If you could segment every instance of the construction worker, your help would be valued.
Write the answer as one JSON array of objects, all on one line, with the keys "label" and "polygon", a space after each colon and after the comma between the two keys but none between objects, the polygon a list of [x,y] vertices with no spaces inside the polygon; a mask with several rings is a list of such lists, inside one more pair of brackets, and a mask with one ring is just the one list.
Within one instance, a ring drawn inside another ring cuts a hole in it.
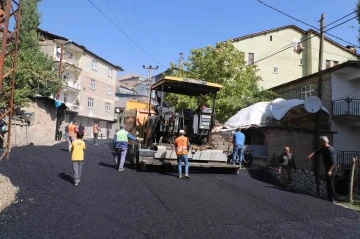
[{"label": "construction worker", "polygon": [[182,161],[184,161],[185,165],[185,176],[186,178],[190,178],[189,173],[188,153],[190,147],[190,143],[188,138],[183,135],[185,135],[185,131],[184,130],[180,130],[179,132],[180,136],[179,137],[175,139],[175,148],[177,156],[178,168],[178,172],[180,180],[182,177]]},{"label": "construction worker", "polygon": [[295,169],[296,169],[295,160],[293,155],[290,151],[290,149],[289,147],[285,147],[284,149],[284,153],[280,156],[279,163],[279,173],[282,173],[284,185],[286,190],[290,190],[290,184],[292,181],[292,170]]},{"label": "construction worker", "polygon": [[99,127],[99,123],[95,123],[93,126],[93,144],[96,145],[97,145],[96,140],[97,142],[98,134],[100,131],[101,131]]},{"label": "construction worker", "polygon": [[75,121],[73,121],[73,123],[68,125],[68,131],[69,147],[69,152],[71,152],[72,144],[72,143],[76,138],[76,137],[78,130],[76,124],[78,123]]},{"label": "construction worker", "polygon": [[238,157],[240,167],[243,168],[242,162],[243,158],[243,149],[245,141],[245,135],[241,132],[241,128],[239,127],[238,127],[233,135],[233,153],[232,157],[233,161],[232,162],[235,166],[237,157]]},{"label": "construction worker", "polygon": [[124,168],[123,168],[127,153],[128,147],[128,139],[136,141],[138,139],[137,138],[133,136],[128,132],[125,130],[124,125],[120,125],[120,129],[115,133],[113,141],[113,144],[116,151],[116,161],[118,168],[118,170],[119,172],[124,171]]}]

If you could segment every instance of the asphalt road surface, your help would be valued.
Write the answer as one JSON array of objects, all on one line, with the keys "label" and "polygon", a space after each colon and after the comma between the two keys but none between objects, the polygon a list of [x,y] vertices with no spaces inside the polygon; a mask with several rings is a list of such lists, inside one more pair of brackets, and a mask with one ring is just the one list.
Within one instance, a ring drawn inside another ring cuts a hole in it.
[{"label": "asphalt road surface", "polygon": [[18,202],[0,213],[0,238],[182,238],[360,238],[360,218],[358,213],[310,196],[284,191],[272,184],[272,178],[260,170],[241,171],[240,175],[193,173],[191,179],[178,179],[175,173],[166,174],[155,172],[137,172],[127,168],[124,172],[118,172],[113,168],[114,160],[108,145],[100,142],[98,146],[88,145],[81,184],[76,187],[72,184],[72,165],[70,159],[70,153],[66,151],[67,145],[63,143],[50,147],[31,146],[12,149],[11,159],[0,161],[0,173],[10,177],[13,184],[19,187]]}]

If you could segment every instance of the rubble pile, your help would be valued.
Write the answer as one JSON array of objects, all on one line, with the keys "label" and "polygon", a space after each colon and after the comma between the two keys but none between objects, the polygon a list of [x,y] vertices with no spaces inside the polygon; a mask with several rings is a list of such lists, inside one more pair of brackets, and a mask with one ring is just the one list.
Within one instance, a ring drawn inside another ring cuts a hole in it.
[{"label": "rubble pile", "polygon": [[7,207],[16,201],[16,195],[18,191],[18,188],[12,185],[9,179],[9,178],[6,177],[0,174],[0,212],[5,208]]},{"label": "rubble pile", "polygon": [[[298,170],[293,170],[292,175],[293,180],[290,185],[290,187],[292,190],[307,194],[314,196],[317,196],[316,189],[316,184],[315,177],[313,172],[308,172],[307,170],[303,170],[297,169]],[[281,172],[280,174],[278,168],[272,167],[271,167],[269,171],[273,175],[279,180],[279,182],[283,184],[283,178]],[[327,197],[327,193],[326,184],[324,181],[320,181],[320,196],[321,198],[325,198]]]}]

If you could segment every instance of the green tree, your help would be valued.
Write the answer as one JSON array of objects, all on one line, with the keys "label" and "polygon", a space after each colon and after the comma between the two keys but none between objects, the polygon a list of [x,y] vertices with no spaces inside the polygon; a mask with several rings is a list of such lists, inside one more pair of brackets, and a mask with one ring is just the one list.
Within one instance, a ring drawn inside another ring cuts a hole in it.
[{"label": "green tree", "polygon": [[[55,93],[60,89],[62,82],[55,71],[55,66],[53,60],[42,52],[41,51],[39,42],[40,38],[37,32],[38,27],[40,24],[40,14],[38,10],[38,5],[41,0],[22,0],[22,9],[20,26],[19,45],[18,58],[17,62],[15,88],[15,95],[14,104],[17,109],[28,104],[33,96],[37,95],[48,96]],[[7,69],[13,65],[8,57],[6,63]],[[7,99],[2,97],[1,102],[4,105]],[[4,87],[9,88],[10,84]],[[9,82],[7,80],[5,84]]]},{"label": "green tree", "polygon": [[[220,122],[224,122],[238,111],[256,102],[269,100],[274,98],[275,94],[269,91],[260,89],[258,85],[261,78],[256,75],[258,69],[254,66],[247,66],[244,58],[244,54],[236,49],[230,40],[225,42],[218,42],[215,47],[209,45],[203,48],[192,49],[187,61],[184,62],[184,68],[180,69],[174,73],[174,76],[186,77],[194,79],[202,79],[206,81],[223,85],[217,96],[216,109],[216,117]],[[197,108],[197,102],[195,98],[191,98],[183,95],[167,94],[165,98],[166,102],[180,110],[188,108],[194,109]],[[211,97],[207,96],[198,98],[198,103],[212,105]],[[172,62],[170,67],[176,67]]]}]

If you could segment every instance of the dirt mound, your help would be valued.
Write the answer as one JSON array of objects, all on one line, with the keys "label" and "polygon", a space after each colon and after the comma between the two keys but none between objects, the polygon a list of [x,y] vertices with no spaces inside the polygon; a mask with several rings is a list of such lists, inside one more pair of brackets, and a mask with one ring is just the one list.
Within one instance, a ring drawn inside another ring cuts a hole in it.
[{"label": "dirt mound", "polygon": [[12,185],[9,178],[6,177],[0,174],[0,212],[7,207],[16,201],[16,195],[18,191],[18,188]]}]

